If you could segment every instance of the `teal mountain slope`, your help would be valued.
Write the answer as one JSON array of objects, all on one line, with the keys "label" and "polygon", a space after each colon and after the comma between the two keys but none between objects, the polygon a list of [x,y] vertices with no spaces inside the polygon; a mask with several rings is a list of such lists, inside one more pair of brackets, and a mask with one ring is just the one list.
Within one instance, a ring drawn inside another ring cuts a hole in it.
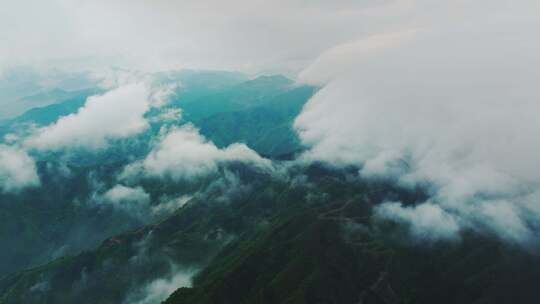
[{"label": "teal mountain slope", "polygon": [[218,113],[237,111],[264,104],[266,100],[290,89],[293,84],[292,81],[282,76],[260,76],[260,77],[217,90],[210,90],[206,92],[198,92],[195,94],[188,90],[185,94],[180,93],[180,98],[172,103],[183,109],[186,120],[197,122],[202,119]]},{"label": "teal mountain slope", "polygon": [[222,148],[236,142],[243,142],[256,151],[264,155],[276,156],[301,150],[301,145],[294,130],[292,125],[295,118],[301,111],[304,105],[314,93],[315,89],[311,87],[297,87],[272,97],[262,105],[253,107],[242,111],[235,111],[215,114],[198,122],[201,133]]}]

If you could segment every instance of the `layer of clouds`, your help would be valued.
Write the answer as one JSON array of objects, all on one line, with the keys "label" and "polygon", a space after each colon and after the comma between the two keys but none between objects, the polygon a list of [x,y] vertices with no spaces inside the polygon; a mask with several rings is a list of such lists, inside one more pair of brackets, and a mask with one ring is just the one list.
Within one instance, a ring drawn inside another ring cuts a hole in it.
[{"label": "layer of clouds", "polygon": [[84,106],[75,113],[62,117],[52,124],[37,130],[25,142],[26,146],[41,150],[58,150],[68,148],[102,149],[108,145],[110,140],[126,138],[140,133],[148,127],[149,123],[145,117],[145,113],[153,106],[160,106],[164,104],[168,95],[173,91],[168,87],[155,89],[148,82],[137,82],[122,85],[103,94],[89,97]]},{"label": "layer of clouds", "polygon": [[40,181],[34,160],[23,150],[16,147],[4,145],[0,145],[0,190],[7,192],[17,192],[27,187],[38,186],[40,185]]},{"label": "layer of clouds", "polygon": [[150,200],[150,195],[144,191],[143,187],[137,187],[133,188],[122,185],[116,185],[103,194],[103,199],[107,202],[112,204],[115,208],[131,210],[132,209],[137,209],[143,206],[148,207]]},{"label": "layer of clouds", "polygon": [[166,177],[176,180],[189,180],[193,178],[203,177],[217,172],[219,165],[223,163],[238,161],[255,165],[265,169],[271,167],[271,162],[261,157],[254,151],[250,149],[244,144],[234,144],[222,149],[217,148],[212,142],[206,140],[192,125],[188,124],[178,128],[173,128],[169,130],[164,130],[159,141],[145,159],[132,164],[125,168],[123,175],[126,178],[137,176],[152,177]]},{"label": "layer of clouds", "polygon": [[[444,238],[464,227],[492,234],[512,242],[522,243],[538,239],[539,208],[531,208],[533,195],[540,185],[540,175],[533,164],[540,163],[540,142],[536,131],[540,129],[537,83],[540,75],[540,41],[533,38],[540,23],[534,12],[538,12],[538,2],[522,1],[515,5],[502,1],[457,2],[436,8],[421,0],[416,3],[416,12],[430,12],[430,18],[418,13],[420,20],[409,27],[340,45],[326,52],[301,74],[301,81],[327,85],[308,102],[295,124],[303,142],[313,147],[304,155],[305,159],[323,160],[338,164],[364,164],[361,174],[367,177],[392,177],[403,185],[431,184],[432,200],[429,205],[406,209],[397,204],[386,205],[381,212],[412,223],[416,229]],[[459,223],[459,229],[449,223]]]}]

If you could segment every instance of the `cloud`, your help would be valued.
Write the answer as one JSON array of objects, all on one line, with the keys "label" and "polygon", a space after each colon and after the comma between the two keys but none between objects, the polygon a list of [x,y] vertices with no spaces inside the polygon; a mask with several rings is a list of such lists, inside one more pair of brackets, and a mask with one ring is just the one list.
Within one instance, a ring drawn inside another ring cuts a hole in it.
[{"label": "cloud", "polygon": [[389,202],[376,206],[375,213],[376,218],[388,219],[404,223],[409,226],[411,235],[418,239],[432,241],[442,239],[452,240],[458,237],[458,233],[460,229],[459,225],[451,214],[449,214],[437,205],[429,203],[425,203],[417,206],[409,207],[404,207],[399,203]]},{"label": "cloud", "polygon": [[[536,133],[540,128],[537,82],[540,69],[540,41],[533,39],[540,22],[532,13],[539,6],[536,2],[524,1],[515,7],[503,0],[494,2],[478,1],[473,4],[457,1],[454,6],[443,5],[440,9],[418,0],[414,15],[421,21],[410,25],[409,30],[403,29],[340,45],[326,52],[301,74],[301,81],[326,85],[307,104],[295,122],[302,142],[312,147],[303,157],[308,160],[321,160],[337,164],[356,164],[362,166],[361,174],[367,177],[391,177],[404,186],[431,184],[432,197],[429,203],[414,208],[385,205],[386,214],[390,213],[397,219],[414,221],[423,216],[444,219],[448,213],[460,227],[495,235],[510,242],[525,243],[539,240],[538,222],[540,214],[529,212],[531,196],[540,187],[540,175],[533,164],[540,163],[540,141]],[[444,238],[451,232],[458,233],[459,229],[447,229],[454,226],[443,220],[439,229],[416,223],[413,227]],[[421,12],[430,12],[432,17],[428,17]],[[437,220],[427,222],[437,226]]]},{"label": "cloud", "polygon": [[151,210],[151,197],[141,186],[131,187],[125,186],[121,184],[116,185],[103,193],[94,193],[91,202],[99,206],[108,206],[115,210],[123,212],[134,218],[140,219],[144,221],[147,221],[153,217],[149,213]]},{"label": "cloud", "polygon": [[196,272],[194,271],[185,270],[181,271],[176,269],[168,276],[154,280],[142,287],[142,290],[138,293],[129,295],[124,303],[149,304],[160,303],[165,300],[177,289],[183,287],[191,287],[191,280]]},{"label": "cloud", "polygon": [[147,205],[150,201],[150,196],[140,187],[132,188],[121,185],[117,185],[112,188],[103,194],[103,198],[109,202],[120,206],[123,204],[140,204]]},{"label": "cloud", "polygon": [[40,185],[40,181],[34,160],[23,150],[14,146],[0,145],[0,190],[7,192],[17,192],[27,187],[38,186]]},{"label": "cloud", "polygon": [[216,173],[220,164],[230,162],[243,162],[248,163],[265,168],[271,168],[271,162],[261,157],[255,152],[243,144],[233,144],[223,149],[219,149],[211,142],[206,140],[192,125],[188,124],[179,128],[175,128],[165,131],[161,136],[160,140],[145,159],[127,166],[124,171],[123,175],[125,178],[140,175],[147,177],[166,177],[176,180],[188,180],[194,178],[202,177],[214,173]]},{"label": "cloud", "polygon": [[62,117],[52,124],[39,129],[25,141],[28,147],[43,150],[56,150],[68,148],[84,148],[93,150],[105,148],[110,140],[126,138],[140,133],[148,127],[148,122],[144,116],[153,104],[163,105],[164,94],[159,89],[155,90],[148,84],[144,82],[139,82],[123,85],[104,94],[89,97],[84,106],[75,113]]},{"label": "cloud", "polygon": [[363,56],[365,61],[372,54],[376,54],[387,49],[395,47],[403,42],[413,38],[418,30],[410,29],[397,32],[384,33],[372,35],[360,40],[346,43],[335,46],[326,51],[316,59],[316,60],[300,73],[299,77],[300,81],[318,85],[323,85],[337,77],[341,74],[347,73],[348,68],[354,71],[354,67],[348,67],[342,63],[347,62],[354,61]]}]

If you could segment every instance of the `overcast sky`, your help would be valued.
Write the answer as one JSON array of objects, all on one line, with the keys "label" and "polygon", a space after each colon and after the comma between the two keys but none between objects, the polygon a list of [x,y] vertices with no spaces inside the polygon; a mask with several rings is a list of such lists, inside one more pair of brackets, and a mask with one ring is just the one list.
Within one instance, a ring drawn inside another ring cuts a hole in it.
[{"label": "overcast sky", "polygon": [[324,51],[336,45],[361,38],[377,32],[395,30],[416,22],[411,15],[419,13],[414,0],[315,1],[292,0],[288,1],[234,0],[230,1],[152,0],[112,0],[49,0],[0,0],[0,66],[4,67],[25,64],[53,67],[88,67],[105,66],[113,64],[152,70],[158,70],[183,67],[232,69],[253,72],[269,71],[298,72]]},{"label": "overcast sky", "polygon": [[509,1],[505,0],[481,1],[454,0],[450,1],[400,0],[358,0],[315,1],[295,0],[288,1],[234,0],[229,1],[207,0],[198,1],[184,0],[49,0],[0,0],[0,69],[23,64],[48,67],[89,68],[116,65],[148,70],[162,70],[181,67],[231,69],[257,73],[266,71],[299,72],[325,51],[335,46],[378,34],[407,30],[412,28],[433,29],[451,24],[497,22],[497,18],[515,18],[515,23],[525,23],[520,19],[538,15],[538,4],[530,0]]}]

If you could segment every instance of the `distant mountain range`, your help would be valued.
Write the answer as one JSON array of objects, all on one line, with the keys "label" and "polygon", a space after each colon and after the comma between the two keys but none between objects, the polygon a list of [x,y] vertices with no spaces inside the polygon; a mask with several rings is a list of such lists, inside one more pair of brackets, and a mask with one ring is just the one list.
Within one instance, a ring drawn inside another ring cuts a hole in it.
[{"label": "distant mountain range", "polygon": [[[297,86],[289,79],[281,75],[271,76],[261,76],[248,81],[240,74],[225,72],[207,72],[185,71],[178,73],[160,73],[156,76],[162,83],[178,83],[179,87],[175,98],[167,105],[167,109],[178,108],[182,110],[183,123],[192,122],[200,129],[201,133],[221,147],[237,142],[244,142],[253,149],[261,154],[272,157],[297,151],[301,149],[298,139],[292,129],[292,122],[307,101],[315,92],[316,88],[308,86]],[[68,92],[58,89],[26,98],[52,104],[31,109],[19,116],[0,123],[0,137],[16,130],[23,124],[33,124],[38,127],[53,123],[59,118],[75,112],[85,104],[86,98],[93,95],[103,93],[103,89],[95,88]]]},{"label": "distant mountain range", "polygon": [[[536,256],[472,233],[459,242],[427,244],[410,242],[403,227],[390,223],[378,223],[371,218],[372,207],[390,197],[414,203],[418,195],[388,184],[372,184],[350,179],[351,172],[314,165],[296,169],[296,175],[306,177],[304,184],[281,181],[243,166],[230,167],[243,182],[250,183],[252,189],[224,204],[218,192],[193,199],[167,219],[106,239],[98,248],[73,256],[61,258],[39,267],[9,275],[0,281],[1,303],[146,303],[154,298],[156,282],[170,288],[180,284],[164,303],[512,303],[528,303],[539,295],[534,285],[540,277],[540,268]],[[181,275],[190,276],[195,273],[193,287],[186,286],[172,279]]]},{"label": "distant mountain range", "polygon": [[[91,152],[82,150],[43,152],[32,152],[43,185],[20,192],[0,192],[0,304],[23,303],[157,303],[178,304],[300,303],[372,304],[417,303],[534,303],[539,299],[540,263],[537,253],[471,230],[464,233],[459,240],[437,241],[412,237],[406,225],[375,217],[374,209],[381,203],[397,200],[410,207],[429,198],[429,187],[411,190],[390,180],[364,178],[359,167],[335,167],[324,163],[296,161],[304,149],[293,127],[294,119],[319,88],[297,84],[283,75],[262,76],[251,79],[239,73],[207,71],[170,71],[154,75],[160,84],[175,84],[175,90],[168,104],[145,114],[151,126],[140,134],[116,140],[109,148]],[[272,164],[265,167],[235,159],[218,163],[211,173],[189,179],[143,177],[135,181],[127,179],[117,188],[126,168],[147,156],[166,130],[191,124],[218,149],[243,142]],[[22,133],[54,123],[60,118],[77,112],[90,96],[104,93],[105,89],[94,88],[71,91],[56,89],[26,98],[47,105],[33,108],[0,124],[0,134],[4,145],[8,142],[4,135]],[[105,200],[111,189],[118,189],[117,196],[140,195],[146,204],[142,207],[129,200],[108,204]],[[168,112],[179,119],[165,120],[158,118]]]},{"label": "distant mountain range", "polygon": [[[0,243],[13,249],[0,253],[0,258],[8,263],[0,263],[0,273],[5,273],[40,264],[65,253],[74,253],[94,246],[104,237],[142,225],[141,221],[122,214],[108,211],[98,206],[86,206],[74,202],[88,200],[92,195],[92,182],[97,179],[106,184],[113,183],[114,175],[134,157],[140,157],[148,152],[150,140],[159,133],[163,122],[157,121],[143,134],[115,145],[104,151],[88,153],[82,150],[69,157],[61,156],[56,153],[46,153],[38,156],[38,171],[44,182],[43,186],[20,194],[0,193],[1,216],[4,220],[0,224]],[[292,126],[292,121],[303,105],[314,92],[314,88],[293,86],[292,81],[281,76],[261,77],[251,80],[247,80],[235,73],[221,72],[202,72],[187,71],[179,73],[159,74],[160,82],[181,84],[173,100],[167,106],[168,110],[188,105],[186,109],[182,108],[183,120],[173,122],[180,124],[191,122],[201,129],[201,133],[221,147],[237,142],[243,142],[261,154],[272,158],[300,150],[300,145]],[[69,92],[56,91],[58,100],[49,105],[32,109],[0,125],[0,138],[10,133],[18,133],[21,129],[48,126],[63,116],[75,113],[83,106],[89,96],[104,93],[103,89],[95,88]],[[56,169],[64,166],[71,173],[65,176]],[[201,114],[204,109],[211,109],[212,113],[205,116]],[[97,232],[93,225],[101,226]]]}]

